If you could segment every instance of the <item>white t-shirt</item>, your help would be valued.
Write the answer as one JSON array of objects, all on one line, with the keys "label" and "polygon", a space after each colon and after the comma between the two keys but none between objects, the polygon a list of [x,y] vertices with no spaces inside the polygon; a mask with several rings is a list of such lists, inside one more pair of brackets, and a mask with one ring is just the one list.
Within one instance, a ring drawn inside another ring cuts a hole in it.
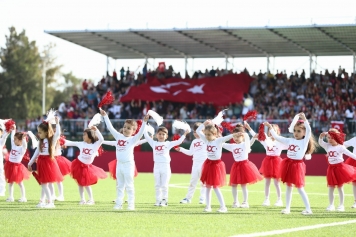
[{"label": "white t-shirt", "polygon": [[180,152],[181,152],[189,156],[193,156],[193,162],[204,162],[207,158],[207,150],[206,145],[203,140],[199,138],[200,139],[194,139],[191,144],[189,150],[186,149],[182,147],[180,147]]},{"label": "white t-shirt", "polygon": [[[273,140],[265,134],[266,138],[266,140],[264,141],[258,141],[262,144],[266,151],[266,155],[269,156],[280,156],[282,151],[283,150],[287,150],[288,148],[288,146],[282,143],[277,141],[278,140]],[[248,132],[254,137],[257,134],[252,130]]]},{"label": "white t-shirt", "polygon": [[26,153],[27,147],[27,143],[25,138],[22,139],[22,144],[21,146],[17,146],[14,141],[14,136],[16,132],[15,130],[12,130],[11,135],[11,150],[9,156],[9,161],[13,163],[21,163],[22,160],[25,153]]},{"label": "white t-shirt", "polygon": [[325,142],[321,139],[319,137],[319,143],[322,148],[324,148],[327,153],[328,160],[330,164],[336,164],[341,163],[344,161],[343,156],[343,154],[345,154],[354,159],[356,159],[356,155],[352,153],[343,145],[339,145],[333,146],[330,144]]},{"label": "white t-shirt", "polygon": [[247,133],[243,133],[244,135],[245,141],[240,143],[231,144],[223,143],[222,147],[231,152],[232,152],[233,157],[236,162],[242,161],[244,160],[248,160],[248,152],[249,154],[251,150],[250,147],[250,141],[249,137]]}]

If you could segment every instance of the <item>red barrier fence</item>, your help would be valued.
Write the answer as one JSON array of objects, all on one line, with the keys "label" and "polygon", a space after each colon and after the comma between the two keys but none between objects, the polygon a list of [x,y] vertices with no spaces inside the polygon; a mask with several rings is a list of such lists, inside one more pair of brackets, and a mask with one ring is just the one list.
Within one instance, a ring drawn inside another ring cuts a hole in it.
[{"label": "red barrier fence", "polygon": [[[325,154],[313,154],[311,160],[305,161],[307,169],[307,175],[320,176],[326,176],[327,165],[325,157]],[[170,154],[172,159],[171,164],[172,173],[190,173],[192,165],[192,159],[191,157],[178,152],[173,152]],[[147,152],[135,151],[134,155],[135,159],[136,165],[138,172],[153,172],[153,152]],[[100,156],[95,159],[93,164],[102,168],[107,171],[108,169],[108,162],[114,159],[116,155],[114,151],[107,151]],[[263,153],[251,153],[249,156],[249,160],[251,161],[259,168],[261,164],[262,160],[266,155]],[[227,173],[229,173],[232,165],[234,161],[231,153],[223,153],[222,159],[225,163]],[[286,157],[286,154],[282,154],[282,158]]]}]

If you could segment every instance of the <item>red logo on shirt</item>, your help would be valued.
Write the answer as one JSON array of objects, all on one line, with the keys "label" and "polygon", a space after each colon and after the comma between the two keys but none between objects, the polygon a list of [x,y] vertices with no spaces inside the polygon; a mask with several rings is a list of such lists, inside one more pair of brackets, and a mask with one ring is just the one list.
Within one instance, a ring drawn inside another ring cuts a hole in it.
[{"label": "red logo on shirt", "polygon": [[274,151],[275,146],[271,147],[268,147],[267,145],[267,150],[270,151]]},{"label": "red logo on shirt", "polygon": [[43,142],[41,147],[41,151],[43,148],[47,148],[46,144],[47,146],[47,142]]},{"label": "red logo on shirt", "polygon": [[[288,150],[290,151],[297,152],[297,150],[296,149],[300,146],[294,145],[289,145]],[[299,148],[298,150],[300,150]]]},{"label": "red logo on shirt", "polygon": [[[338,153],[335,151],[329,151],[328,154],[329,157],[337,157]],[[336,156],[335,154],[336,152]]]},{"label": "red logo on shirt", "polygon": [[162,151],[164,147],[164,145],[159,145],[161,146],[155,146],[155,150],[158,151]]},{"label": "red logo on shirt", "polygon": [[244,150],[241,148],[237,148],[233,150],[234,154],[239,154]]},{"label": "red logo on shirt", "polygon": [[207,151],[210,152],[214,152],[213,148],[214,149],[215,147],[215,152],[217,150],[216,146],[212,146],[208,145],[207,147]]},{"label": "red logo on shirt", "polygon": [[125,146],[127,141],[123,140],[118,140],[118,141],[117,145],[121,146]]},{"label": "red logo on shirt", "polygon": [[93,154],[92,149],[84,148],[83,148],[82,152],[84,153],[82,154],[91,155]]},{"label": "red logo on shirt", "polygon": [[194,147],[201,147],[202,146],[201,142],[196,142],[195,144],[194,142]]},{"label": "red logo on shirt", "polygon": [[11,150],[10,154],[11,152],[11,155],[16,156],[21,153],[15,150]]}]

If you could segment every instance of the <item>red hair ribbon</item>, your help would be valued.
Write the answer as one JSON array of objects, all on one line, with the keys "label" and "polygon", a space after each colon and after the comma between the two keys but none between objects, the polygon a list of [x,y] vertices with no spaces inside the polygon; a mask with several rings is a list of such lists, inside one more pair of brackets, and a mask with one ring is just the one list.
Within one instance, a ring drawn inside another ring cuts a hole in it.
[{"label": "red hair ribbon", "polygon": [[259,126],[258,135],[258,140],[260,141],[264,141],[266,140],[266,136],[264,132],[264,124],[260,124]]},{"label": "red hair ribbon", "polygon": [[221,124],[222,127],[226,129],[231,133],[233,133],[233,131],[235,127],[235,125],[234,127],[231,123],[223,121]]},{"label": "red hair ribbon", "polygon": [[328,131],[328,133],[332,139],[334,139],[338,144],[343,145],[346,134],[342,133],[332,132],[334,131]]}]

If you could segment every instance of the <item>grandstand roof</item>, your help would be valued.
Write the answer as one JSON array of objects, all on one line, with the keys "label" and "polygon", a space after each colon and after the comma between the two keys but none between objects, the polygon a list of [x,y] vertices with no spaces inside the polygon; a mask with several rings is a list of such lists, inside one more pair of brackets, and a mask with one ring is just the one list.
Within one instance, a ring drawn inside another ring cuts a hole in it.
[{"label": "grandstand roof", "polygon": [[291,56],[329,56],[352,55],[356,53],[356,24],[350,24],[346,25],[325,25],[262,27],[227,27],[205,28],[184,28],[162,29],[138,29],[116,30],[92,30],[70,31],[44,31],[47,33],[65,40],[79,45],[116,59],[157,58],[207,58],[240,57]]}]

